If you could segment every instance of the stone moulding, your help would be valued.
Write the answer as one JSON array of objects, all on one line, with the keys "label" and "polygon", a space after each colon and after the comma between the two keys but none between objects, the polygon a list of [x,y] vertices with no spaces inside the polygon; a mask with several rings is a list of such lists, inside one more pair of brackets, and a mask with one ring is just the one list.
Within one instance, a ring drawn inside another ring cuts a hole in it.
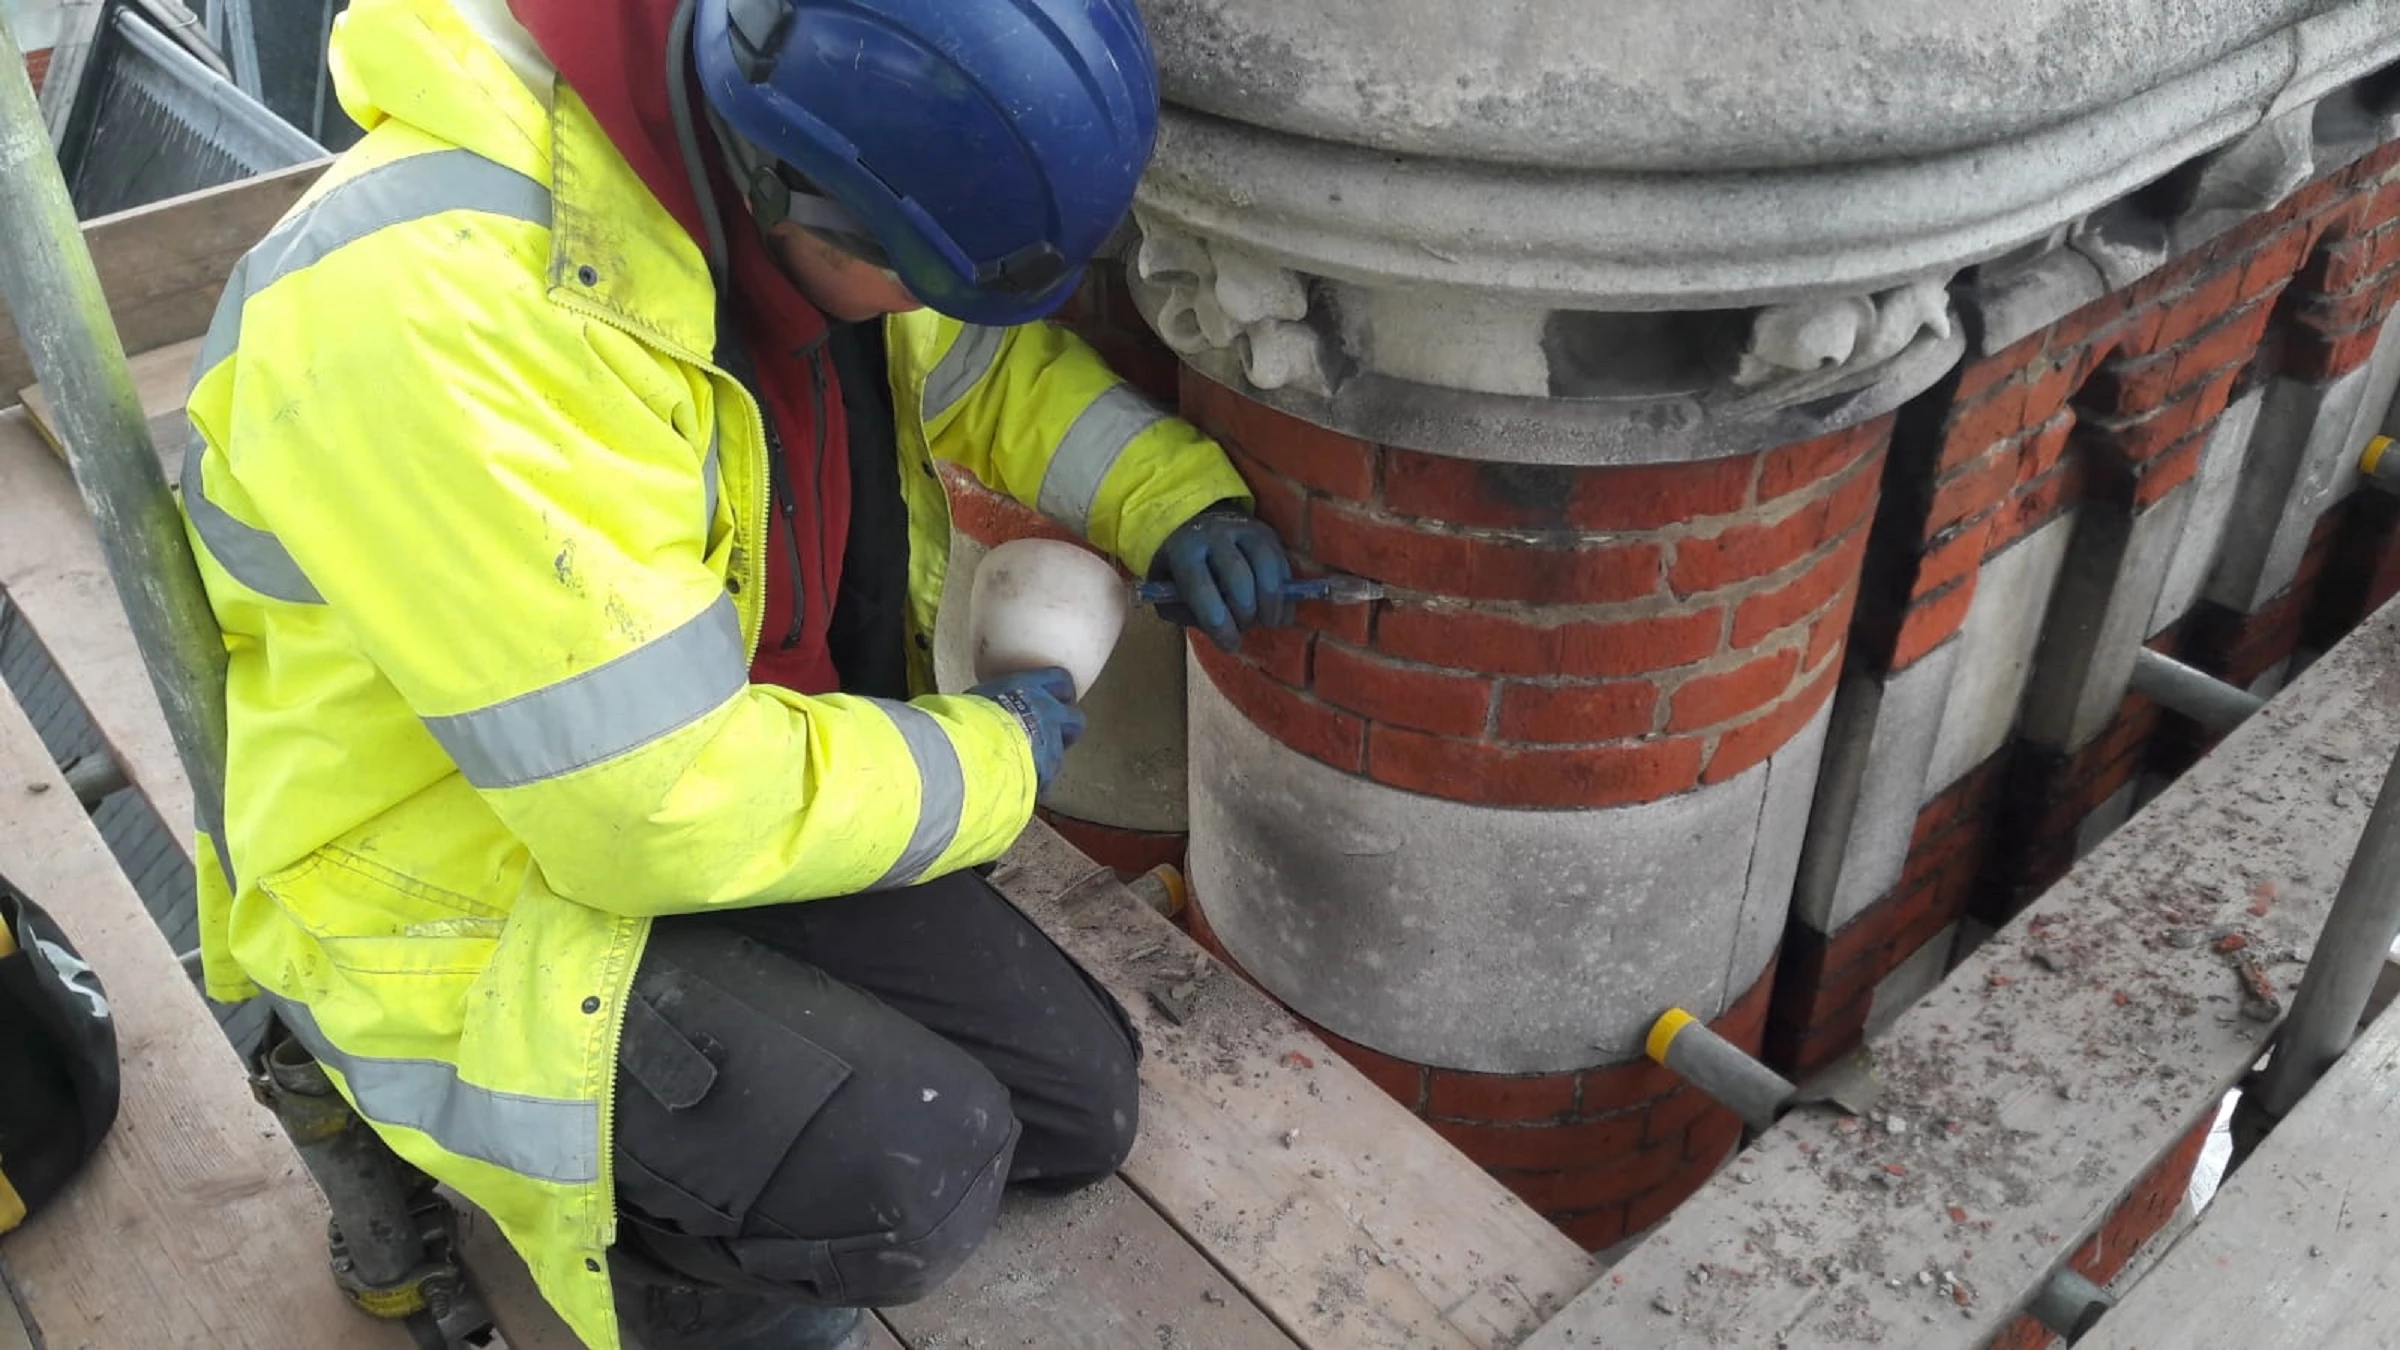
[{"label": "stone moulding", "polygon": [[[2034,327],[2137,277],[2400,129],[2400,0],[2259,3],[2222,6],[2214,41],[2168,43],[2156,57],[2123,45],[2086,58],[2128,67],[2082,82],[2113,97],[2051,123],[1958,116],[1939,149],[1875,158],[1891,142],[1864,122],[1855,145],[1828,133],[1782,145],[1698,136],[1692,166],[1594,167],[1592,147],[1489,146],[1481,161],[1386,147],[1460,148],[1482,134],[1457,125],[1339,126],[1325,119],[1347,98],[1262,85],[1254,124],[1170,103],[1136,210],[1140,236],[1128,260],[1137,304],[1166,341],[1204,373],[1281,410],[1370,439],[1450,454],[1528,462],[1609,463],[1709,458],[1838,429],[1881,414],[1930,385],[1966,348],[1951,296],[1974,308],[1986,349],[1999,331]],[[1231,28],[1322,26],[1351,0],[1325,0],[1288,22],[1254,0],[1157,0],[1168,89],[1221,111]],[[1355,34],[1361,68],[1390,58],[1386,36]],[[2129,33],[2151,6],[2127,5],[2103,22]],[[1535,2],[1527,13],[1566,20],[1579,10]],[[1595,50],[1581,38],[1561,41],[1568,64]],[[2131,67],[2194,57],[2150,77]],[[1912,74],[1893,87],[1931,96]],[[1461,71],[1461,90],[1492,73]]]},{"label": "stone moulding", "polygon": [[2319,101],[2289,106],[2224,145],[2186,161],[2143,193],[2123,198],[2063,227],[2016,255],[1983,263],[1961,299],[1978,318],[1976,351],[1988,356],[2115,289],[2130,285],[2172,259],[2276,204],[2310,179],[2335,171],[2378,145],[2400,136],[2400,68],[2393,68],[2337,89]]},{"label": "stone moulding", "polygon": [[2016,0],[2004,5],[1952,0],[1850,4],[1693,0],[1665,6],[1634,0],[1511,0],[1495,6],[1407,0],[1142,0],[1161,55],[1168,103],[1299,136],[1403,155],[1569,169],[1717,171],[1930,155],[1998,142],[2029,128],[2086,115],[2305,20],[2372,9],[2338,0]]},{"label": "stone moulding", "polygon": [[1127,267],[1131,295],[1160,338],[1206,376],[1283,411],[1384,444],[1518,463],[1597,464],[1688,461],[1750,452],[1858,425],[1898,407],[1955,363],[1964,347],[1941,277],[1927,278],[1873,295],[1804,300],[1689,317],[1496,307],[1423,289],[1382,291],[1311,277],[1243,249],[1147,222]]}]

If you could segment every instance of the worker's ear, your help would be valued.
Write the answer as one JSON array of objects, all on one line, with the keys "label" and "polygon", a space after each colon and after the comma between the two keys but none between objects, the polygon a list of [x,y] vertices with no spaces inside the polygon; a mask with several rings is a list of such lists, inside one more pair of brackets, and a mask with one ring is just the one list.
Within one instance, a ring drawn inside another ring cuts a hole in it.
[{"label": "worker's ear", "polygon": [[0,878],[0,1045],[7,1049],[0,1057],[0,1231],[11,1229],[42,1209],[83,1166],[112,1127],[120,1103],[117,1044],[108,998],[99,978],[46,913]]}]

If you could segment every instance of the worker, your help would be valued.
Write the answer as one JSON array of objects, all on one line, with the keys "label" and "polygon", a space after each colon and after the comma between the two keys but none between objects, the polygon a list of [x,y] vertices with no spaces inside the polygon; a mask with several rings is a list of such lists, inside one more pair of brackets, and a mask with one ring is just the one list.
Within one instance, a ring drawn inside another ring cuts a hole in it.
[{"label": "worker", "polygon": [[1158,116],[1154,58],[1131,0],[355,0],[331,39],[335,88],[364,133],[234,272],[197,362],[182,502],[229,657],[226,811],[201,827],[206,987],[220,1000],[262,995],[394,1150],[494,1217],[565,1321],[591,1346],[793,1350],[864,1343],[859,1308],[917,1299],[953,1273],[990,1227],[1005,1184],[1067,1190],[1110,1175],[1135,1138],[1137,1038],[1123,1009],[977,874],[1012,844],[1083,723],[1061,671],[1035,671],[937,696],[928,655],[950,528],[936,458],[1065,522],[1138,575],[1178,582],[1190,622],[1224,644],[1286,615],[1287,555],[1217,445],[1125,387],[1086,345],[1046,321],[1126,217]]}]

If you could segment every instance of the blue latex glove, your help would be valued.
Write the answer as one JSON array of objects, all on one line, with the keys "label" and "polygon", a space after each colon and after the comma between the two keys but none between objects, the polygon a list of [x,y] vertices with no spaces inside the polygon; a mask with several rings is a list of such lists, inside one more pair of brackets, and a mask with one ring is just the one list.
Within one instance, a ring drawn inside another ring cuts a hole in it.
[{"label": "blue latex glove", "polygon": [[1241,632],[1257,626],[1283,626],[1291,621],[1291,605],[1279,592],[1294,573],[1285,548],[1273,529],[1237,507],[1219,506],[1204,510],[1171,533],[1159,550],[1151,571],[1175,581],[1184,602],[1180,605],[1161,605],[1159,613],[1170,620],[1199,627],[1224,651],[1238,650]]},{"label": "blue latex glove", "polygon": [[1065,669],[1051,667],[1012,674],[971,687],[966,693],[991,699],[1015,715],[1031,743],[1037,778],[1037,791],[1047,789],[1061,769],[1066,752],[1082,735],[1086,726],[1086,716],[1073,702],[1075,691],[1072,677]]}]

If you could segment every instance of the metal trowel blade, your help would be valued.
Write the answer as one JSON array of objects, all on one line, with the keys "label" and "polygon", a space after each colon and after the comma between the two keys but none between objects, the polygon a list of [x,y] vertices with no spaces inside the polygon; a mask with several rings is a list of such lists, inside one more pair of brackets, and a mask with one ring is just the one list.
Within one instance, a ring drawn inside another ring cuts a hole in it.
[{"label": "metal trowel blade", "polygon": [[1880,1098],[1883,1084],[1875,1071],[1869,1048],[1862,1045],[1827,1065],[1800,1084],[1792,1100],[1792,1106],[1824,1105],[1853,1116],[1866,1115]]}]

